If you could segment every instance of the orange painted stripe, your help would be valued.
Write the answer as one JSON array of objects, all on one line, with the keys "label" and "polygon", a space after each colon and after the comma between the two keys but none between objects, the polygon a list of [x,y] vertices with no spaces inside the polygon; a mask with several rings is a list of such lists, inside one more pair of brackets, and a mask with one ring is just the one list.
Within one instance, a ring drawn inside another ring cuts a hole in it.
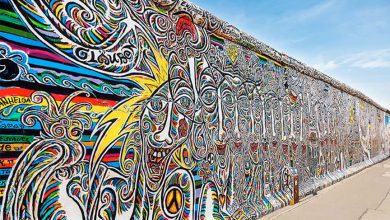
[{"label": "orange painted stripe", "polygon": [[0,143],[0,152],[2,153],[18,151],[22,151],[26,149],[29,145],[29,144],[12,143]]},{"label": "orange painted stripe", "polygon": [[12,168],[16,163],[17,158],[0,158],[0,168]]}]

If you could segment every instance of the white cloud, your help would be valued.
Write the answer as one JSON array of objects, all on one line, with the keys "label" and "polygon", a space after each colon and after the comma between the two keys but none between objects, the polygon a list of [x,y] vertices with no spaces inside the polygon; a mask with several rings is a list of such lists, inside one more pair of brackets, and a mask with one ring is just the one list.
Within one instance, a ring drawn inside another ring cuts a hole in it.
[{"label": "white cloud", "polygon": [[390,67],[390,48],[386,48],[386,49],[373,50],[369,51],[361,52],[353,54],[350,54],[343,57],[342,58],[341,64],[347,65],[352,67],[363,68],[383,68]]},{"label": "white cloud", "polygon": [[327,59],[322,55],[310,59],[312,62],[309,61],[309,65],[310,65],[319,70],[325,73],[329,73],[331,71],[337,69],[344,69],[350,72],[354,68],[370,69],[383,68],[390,68],[390,48],[386,48],[384,49],[372,50],[350,54],[338,57],[334,57],[330,60]]},{"label": "white cloud", "polygon": [[325,62],[323,61],[318,63],[314,63],[313,66],[315,68],[325,73],[332,70],[336,69],[339,65],[333,60],[329,60],[331,61],[325,61]]},{"label": "white cloud", "polygon": [[284,23],[301,22],[306,21],[308,20],[322,15],[329,11],[335,4],[336,2],[332,0],[333,1],[326,1],[322,3],[313,6],[309,8],[297,11],[293,13],[283,17],[280,21]]},{"label": "white cloud", "polygon": [[333,56],[331,59],[323,54],[318,54],[315,56],[305,56],[300,59],[307,61],[307,65],[311,66],[320,71],[327,74],[328,73],[333,70],[339,67],[339,64],[335,58]]}]

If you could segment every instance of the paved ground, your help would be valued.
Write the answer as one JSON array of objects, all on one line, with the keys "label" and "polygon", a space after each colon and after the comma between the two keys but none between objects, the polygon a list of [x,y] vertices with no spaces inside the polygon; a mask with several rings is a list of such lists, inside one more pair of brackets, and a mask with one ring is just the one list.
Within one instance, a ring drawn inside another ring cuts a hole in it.
[{"label": "paved ground", "polygon": [[389,159],[364,170],[353,176],[322,190],[315,196],[310,196],[304,199],[299,203],[293,206],[288,206],[260,219],[277,220],[295,220],[297,219],[308,220],[312,219],[317,220],[334,220],[338,219],[343,220],[390,220],[390,159]]}]

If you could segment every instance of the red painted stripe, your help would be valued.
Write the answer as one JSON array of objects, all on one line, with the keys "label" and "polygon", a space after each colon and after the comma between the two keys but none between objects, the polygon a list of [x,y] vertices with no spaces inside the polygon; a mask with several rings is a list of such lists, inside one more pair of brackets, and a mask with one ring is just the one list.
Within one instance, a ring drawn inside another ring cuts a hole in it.
[{"label": "red painted stripe", "polygon": [[16,50],[20,50],[25,52],[28,56],[40,58],[48,59],[59,62],[67,64],[72,64],[71,62],[67,60],[62,57],[57,55],[54,53],[38,49],[34,49],[28,48],[11,43],[6,41],[6,45],[7,43],[12,49]]},{"label": "red painted stripe", "polygon": [[[16,163],[17,158],[0,158],[1,163],[0,164],[0,168],[12,168]],[[9,162],[10,160],[11,162],[11,163]]]},{"label": "red painted stripe", "polygon": [[[0,90],[0,98],[7,96],[21,96],[30,97],[33,92],[35,92],[36,91],[20,88],[6,88]],[[117,104],[117,101],[110,100],[106,100],[89,97],[75,97],[72,102],[88,102],[94,105],[107,106],[113,106]],[[67,95],[53,94],[52,95],[57,101],[61,101],[66,98]]]},{"label": "red painted stripe", "polygon": [[45,199],[46,198],[52,193],[56,190],[58,190],[58,186],[54,187],[53,187],[48,191],[44,194]]},{"label": "red painted stripe", "polygon": [[[109,162],[118,161],[119,157],[120,154],[118,153],[114,154],[105,154],[102,160],[104,162]],[[89,160],[91,157],[91,155],[86,155],[84,159],[87,160]]]},{"label": "red painted stripe", "polygon": [[0,160],[12,161],[16,161],[18,159],[16,158],[0,158]]}]

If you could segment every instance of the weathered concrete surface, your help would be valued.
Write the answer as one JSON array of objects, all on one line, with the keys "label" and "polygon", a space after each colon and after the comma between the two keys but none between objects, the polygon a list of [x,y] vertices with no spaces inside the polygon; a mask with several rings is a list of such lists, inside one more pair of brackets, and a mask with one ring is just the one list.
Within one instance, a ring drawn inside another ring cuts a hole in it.
[{"label": "weathered concrete surface", "polygon": [[298,176],[300,191],[303,195],[330,185],[386,157],[390,149],[390,111],[378,105],[366,96],[342,83],[275,50],[184,0],[87,1],[83,0],[1,0],[0,19],[0,193],[0,219],[9,220],[36,219],[176,219],[254,219],[290,203],[293,185]]},{"label": "weathered concrete surface", "polygon": [[300,203],[276,211],[260,219],[294,220],[297,219],[312,219],[319,220],[338,219],[342,220],[355,219],[372,220],[381,219],[390,219],[390,159],[386,160],[369,168],[368,168],[357,174],[323,190],[319,191],[317,195],[304,198]]}]

